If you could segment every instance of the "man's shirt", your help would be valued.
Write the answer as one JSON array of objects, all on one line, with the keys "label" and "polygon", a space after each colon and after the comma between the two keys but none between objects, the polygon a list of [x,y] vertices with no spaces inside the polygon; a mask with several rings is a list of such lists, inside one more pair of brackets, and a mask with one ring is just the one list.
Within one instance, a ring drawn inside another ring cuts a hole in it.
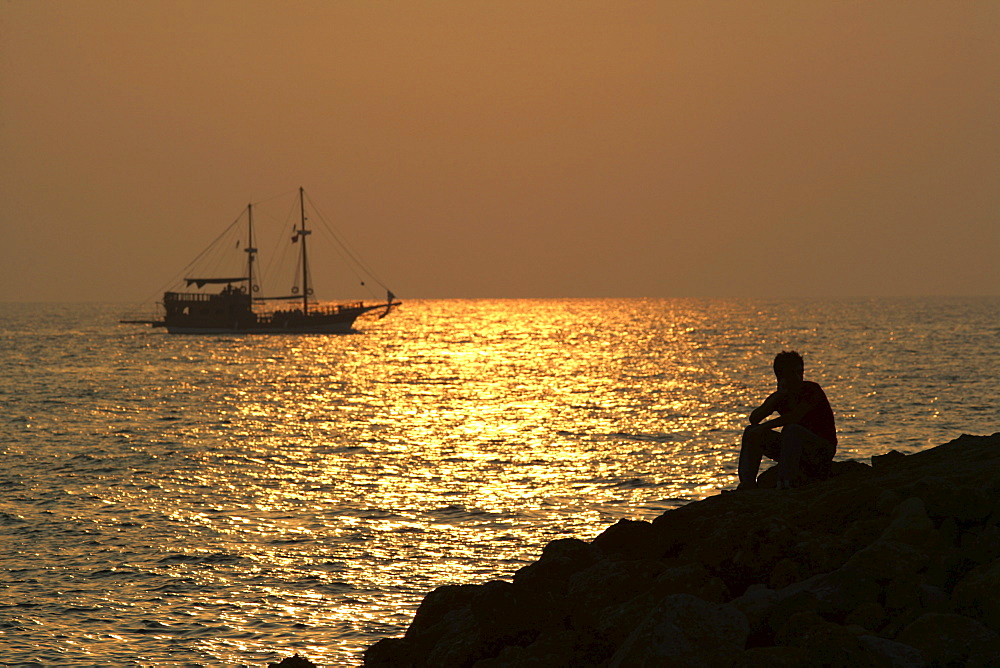
[{"label": "man's shirt", "polygon": [[810,381],[803,381],[798,394],[798,401],[793,404],[786,398],[781,398],[776,409],[782,416],[795,408],[797,404],[804,404],[808,407],[803,417],[797,423],[826,440],[836,447],[837,439],[834,416],[832,409],[823,389],[817,383]]}]

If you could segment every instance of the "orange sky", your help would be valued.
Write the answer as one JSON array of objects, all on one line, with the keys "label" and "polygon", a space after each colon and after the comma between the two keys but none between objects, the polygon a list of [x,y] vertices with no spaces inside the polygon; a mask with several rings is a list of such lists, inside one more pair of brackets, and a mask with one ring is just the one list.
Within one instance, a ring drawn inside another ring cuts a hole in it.
[{"label": "orange sky", "polygon": [[303,186],[400,297],[519,297],[834,296],[1000,294],[1000,4],[994,1],[770,2],[479,2],[18,0],[0,4],[0,301],[66,300],[141,301],[189,262],[248,202]]}]

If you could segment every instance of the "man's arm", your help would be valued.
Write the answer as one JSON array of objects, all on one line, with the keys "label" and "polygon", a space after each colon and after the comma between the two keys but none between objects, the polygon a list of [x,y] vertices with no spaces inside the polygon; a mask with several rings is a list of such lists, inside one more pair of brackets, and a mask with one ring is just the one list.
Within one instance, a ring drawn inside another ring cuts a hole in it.
[{"label": "man's arm", "polygon": [[767,397],[761,406],[753,410],[749,416],[749,421],[751,425],[756,425],[776,411],[779,402],[782,396],[781,392],[775,392]]},{"label": "man's arm", "polygon": [[804,393],[790,410],[779,416],[760,425],[769,429],[780,427],[791,424],[796,424],[816,405],[816,398],[810,394],[806,396]]}]

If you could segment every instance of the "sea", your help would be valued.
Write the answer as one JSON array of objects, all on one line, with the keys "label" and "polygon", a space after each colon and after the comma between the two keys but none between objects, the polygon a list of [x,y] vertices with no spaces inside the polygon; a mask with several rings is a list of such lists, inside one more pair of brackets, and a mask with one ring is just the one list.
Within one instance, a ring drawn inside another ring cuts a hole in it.
[{"label": "sea", "polygon": [[865,461],[892,448],[909,454],[969,434],[1000,432],[1000,298],[794,300],[596,299],[536,300],[408,300],[387,318],[360,321],[356,334],[177,336],[148,326],[118,324],[127,307],[116,304],[0,303],[0,666],[260,666],[297,653],[323,666],[358,666],[367,645],[404,632],[423,596],[437,586],[509,579],[555,538],[592,539],[621,518],[645,519],[734,487],[739,437],[749,412],[775,387],[770,363],[777,351],[796,349],[805,356],[806,377],[822,384],[835,410],[840,438],[838,458]]}]

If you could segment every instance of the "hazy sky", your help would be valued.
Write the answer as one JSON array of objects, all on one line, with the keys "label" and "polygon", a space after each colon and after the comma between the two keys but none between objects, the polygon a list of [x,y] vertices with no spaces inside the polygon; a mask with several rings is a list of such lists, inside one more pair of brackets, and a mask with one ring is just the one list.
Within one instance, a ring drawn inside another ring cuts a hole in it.
[{"label": "hazy sky", "polygon": [[0,301],[66,300],[141,301],[174,275],[251,201],[303,186],[396,293],[404,297],[528,297],[835,296],[1000,294],[1000,1],[920,0],[866,2],[779,0],[621,2],[493,1],[5,0],[0,12]]}]

